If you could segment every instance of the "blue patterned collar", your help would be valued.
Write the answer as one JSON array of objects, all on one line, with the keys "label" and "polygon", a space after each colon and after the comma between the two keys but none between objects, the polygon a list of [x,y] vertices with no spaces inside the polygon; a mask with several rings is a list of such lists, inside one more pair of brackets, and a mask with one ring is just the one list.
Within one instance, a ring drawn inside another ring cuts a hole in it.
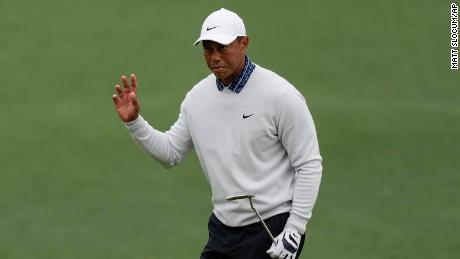
[{"label": "blue patterned collar", "polygon": [[[255,68],[255,66],[246,55],[245,57],[245,63],[244,67],[237,77],[234,79],[228,87],[229,89],[230,90],[236,93],[239,93],[243,88],[249,79],[249,78],[251,74]],[[225,86],[222,80],[216,78],[216,82],[218,90],[221,91],[223,90]]]}]

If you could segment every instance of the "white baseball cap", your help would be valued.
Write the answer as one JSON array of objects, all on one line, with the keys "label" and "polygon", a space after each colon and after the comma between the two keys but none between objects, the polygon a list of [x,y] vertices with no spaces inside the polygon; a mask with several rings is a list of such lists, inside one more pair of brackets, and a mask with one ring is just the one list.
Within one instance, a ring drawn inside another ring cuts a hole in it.
[{"label": "white baseball cap", "polygon": [[205,40],[209,40],[217,42],[221,44],[228,45],[233,41],[239,36],[246,36],[245,26],[242,19],[235,13],[223,8],[212,13],[207,17],[203,23],[200,36],[193,45],[197,45],[201,41]]}]

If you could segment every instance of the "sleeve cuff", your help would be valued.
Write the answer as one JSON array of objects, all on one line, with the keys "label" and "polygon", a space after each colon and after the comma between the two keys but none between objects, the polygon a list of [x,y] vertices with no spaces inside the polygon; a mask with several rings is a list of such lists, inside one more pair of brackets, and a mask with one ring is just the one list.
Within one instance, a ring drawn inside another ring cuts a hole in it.
[{"label": "sleeve cuff", "polygon": [[297,215],[291,213],[287,221],[286,226],[292,227],[296,229],[301,235],[305,234],[306,230],[307,220]]},{"label": "sleeve cuff", "polygon": [[124,123],[126,127],[129,131],[134,131],[138,129],[144,125],[145,123],[145,121],[141,115],[139,114],[137,118],[132,121]]}]

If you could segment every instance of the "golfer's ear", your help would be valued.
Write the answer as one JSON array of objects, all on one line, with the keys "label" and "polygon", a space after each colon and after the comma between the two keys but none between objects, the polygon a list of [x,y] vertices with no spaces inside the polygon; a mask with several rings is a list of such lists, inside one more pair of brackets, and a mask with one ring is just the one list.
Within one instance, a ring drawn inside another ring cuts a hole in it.
[{"label": "golfer's ear", "polygon": [[242,47],[242,51],[245,53],[249,44],[249,38],[248,36],[244,36],[241,40],[240,46]]}]

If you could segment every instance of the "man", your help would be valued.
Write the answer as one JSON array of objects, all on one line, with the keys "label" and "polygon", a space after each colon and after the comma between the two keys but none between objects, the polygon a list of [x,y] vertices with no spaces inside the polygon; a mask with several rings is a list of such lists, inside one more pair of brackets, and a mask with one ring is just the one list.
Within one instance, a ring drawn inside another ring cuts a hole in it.
[{"label": "man", "polygon": [[[209,221],[209,239],[201,255],[201,259],[236,258],[246,259],[253,258],[298,258],[304,242],[306,226],[318,194],[322,170],[321,160],[315,128],[304,98],[290,83],[276,74],[254,63],[245,55],[249,42],[242,19],[237,14],[222,8],[209,15],[203,23],[200,36],[194,45],[202,42],[205,60],[212,73],[194,86],[187,94],[181,105],[179,117],[171,129],[163,133],[151,127],[139,114],[139,105],[136,94],[137,82],[134,73],[130,77],[131,85],[126,77],[122,75],[123,89],[117,84],[115,88],[118,94],[113,96],[117,111],[134,139],[144,151],[166,167],[175,166],[194,147],[206,178],[210,184],[212,191],[213,212]],[[253,201],[277,242],[272,242],[255,214],[249,209],[247,200],[227,201],[226,197],[249,192],[256,195]]]}]

